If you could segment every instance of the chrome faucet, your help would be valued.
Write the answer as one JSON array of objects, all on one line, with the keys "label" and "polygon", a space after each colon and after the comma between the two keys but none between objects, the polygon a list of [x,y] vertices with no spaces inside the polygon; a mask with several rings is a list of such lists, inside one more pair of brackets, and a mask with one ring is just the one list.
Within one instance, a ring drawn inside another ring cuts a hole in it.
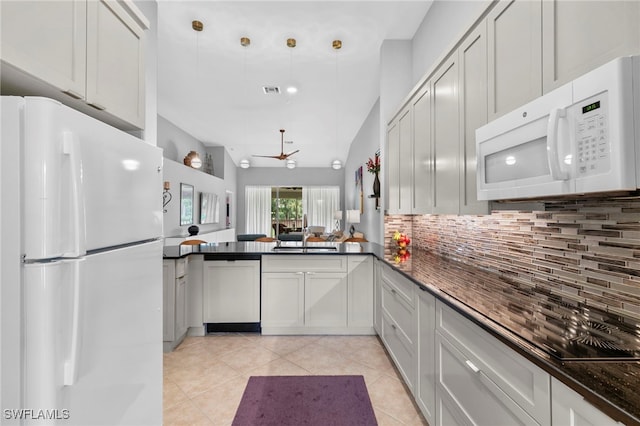
[{"label": "chrome faucet", "polygon": [[309,236],[309,230],[307,222],[307,217],[306,212],[303,216],[303,220],[302,237],[302,246],[306,248],[307,242],[307,240]]}]

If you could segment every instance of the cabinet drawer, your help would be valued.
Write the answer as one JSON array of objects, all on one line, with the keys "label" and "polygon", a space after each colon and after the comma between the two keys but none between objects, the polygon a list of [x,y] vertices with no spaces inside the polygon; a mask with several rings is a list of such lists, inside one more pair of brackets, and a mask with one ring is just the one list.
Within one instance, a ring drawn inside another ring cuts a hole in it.
[{"label": "cabinet drawer", "polygon": [[406,335],[409,341],[413,346],[414,326],[414,313],[415,311],[394,288],[383,282],[382,287],[382,304],[383,312],[389,316],[394,323],[395,326],[399,327],[403,334]]},{"label": "cabinet drawer", "polygon": [[416,284],[411,281],[399,273],[394,271],[389,266],[385,265],[382,268],[382,281],[395,290],[398,295],[404,299],[412,308],[415,307],[415,290]]},{"label": "cabinet drawer", "polygon": [[298,256],[297,255],[265,255],[262,259],[262,271],[266,272],[347,272],[347,256],[337,255],[304,255]]},{"label": "cabinet drawer", "polygon": [[494,337],[448,306],[441,302],[437,302],[436,315],[436,330],[453,345],[489,379],[539,423],[548,424],[550,420],[550,375],[499,341]]},{"label": "cabinet drawer", "polygon": [[397,324],[387,313],[383,311],[381,329],[382,327],[382,339],[396,366],[400,372],[406,384],[413,393],[416,376],[417,365],[415,357],[415,347],[411,339]]},{"label": "cabinet drawer", "polygon": [[175,278],[180,278],[186,275],[187,273],[188,258],[180,258],[175,261]]},{"label": "cabinet drawer", "polygon": [[[438,382],[436,391],[438,400],[448,400],[461,410],[453,410],[466,419],[462,424],[493,425],[538,425],[538,422],[529,415],[513,400],[506,394],[471,360],[446,339],[437,332],[435,341],[437,350],[437,371]],[[549,424],[549,419],[543,424]],[[435,422],[440,425],[444,422]],[[442,412],[439,416],[442,420]]]}]

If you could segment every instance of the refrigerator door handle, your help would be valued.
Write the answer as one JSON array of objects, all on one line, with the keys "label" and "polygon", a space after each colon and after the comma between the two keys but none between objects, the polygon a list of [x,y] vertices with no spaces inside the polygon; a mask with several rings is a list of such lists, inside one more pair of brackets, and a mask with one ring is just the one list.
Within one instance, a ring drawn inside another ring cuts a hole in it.
[{"label": "refrigerator door handle", "polygon": [[72,227],[71,231],[73,234],[71,252],[63,254],[63,257],[79,257],[86,254],[85,215],[85,205],[84,188],[82,178],[82,165],[79,141],[72,132],[67,131],[63,133],[63,153],[69,157],[71,182],[71,203]]},{"label": "refrigerator door handle", "polygon": [[68,386],[73,385],[77,379],[78,361],[80,345],[80,264],[84,259],[72,261],[73,265],[72,267],[73,281],[72,287],[73,291],[72,310],[72,317],[69,358],[64,363],[64,370],[63,385]]}]

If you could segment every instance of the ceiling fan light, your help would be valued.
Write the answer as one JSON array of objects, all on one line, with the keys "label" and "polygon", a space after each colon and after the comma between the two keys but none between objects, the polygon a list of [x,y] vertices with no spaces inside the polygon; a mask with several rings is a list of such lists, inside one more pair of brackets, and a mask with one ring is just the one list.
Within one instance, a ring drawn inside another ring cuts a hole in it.
[{"label": "ceiling fan light", "polygon": [[294,169],[296,166],[296,161],[291,159],[290,159],[286,161],[286,167],[289,169]]},{"label": "ceiling fan light", "polygon": [[248,160],[244,159],[239,162],[241,168],[246,169],[250,167],[250,162]]},{"label": "ceiling fan light", "polygon": [[342,168],[342,164],[340,160],[334,160],[331,165],[331,166],[334,170],[338,170]]}]

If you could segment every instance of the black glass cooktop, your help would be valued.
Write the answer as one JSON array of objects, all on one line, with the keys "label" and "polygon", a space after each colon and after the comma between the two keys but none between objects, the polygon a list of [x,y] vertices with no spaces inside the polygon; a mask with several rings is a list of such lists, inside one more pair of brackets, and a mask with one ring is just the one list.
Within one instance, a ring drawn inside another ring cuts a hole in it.
[{"label": "black glass cooktop", "polygon": [[576,303],[568,302],[560,296],[551,294],[544,294],[544,300],[540,298],[541,294],[537,292],[537,301],[532,310],[532,317],[535,322],[535,332],[530,335],[528,340],[552,356],[562,361],[605,361],[640,360],[640,330],[637,325],[637,320],[593,307],[589,307]]}]

